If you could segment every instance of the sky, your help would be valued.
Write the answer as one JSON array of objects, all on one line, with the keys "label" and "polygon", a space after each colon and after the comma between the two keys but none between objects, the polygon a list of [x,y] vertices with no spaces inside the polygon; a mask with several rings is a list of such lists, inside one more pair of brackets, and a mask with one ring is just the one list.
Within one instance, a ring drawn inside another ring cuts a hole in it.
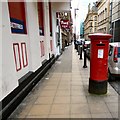
[{"label": "sky", "polygon": [[77,10],[77,15],[79,15],[80,19],[83,20],[86,16],[88,9],[88,4],[90,3],[92,7],[94,1],[95,2],[98,0],[72,0],[72,4],[71,2],[73,10],[74,8],[78,8],[80,10]]},{"label": "sky", "polygon": [[73,20],[75,26],[76,23],[76,33],[79,34],[80,34],[80,23],[85,20],[88,10],[88,5],[90,2],[92,8],[93,2],[96,2],[98,0],[72,0],[71,2],[72,10],[72,14],[74,14],[74,9],[78,8],[80,10],[76,10],[76,20]]}]

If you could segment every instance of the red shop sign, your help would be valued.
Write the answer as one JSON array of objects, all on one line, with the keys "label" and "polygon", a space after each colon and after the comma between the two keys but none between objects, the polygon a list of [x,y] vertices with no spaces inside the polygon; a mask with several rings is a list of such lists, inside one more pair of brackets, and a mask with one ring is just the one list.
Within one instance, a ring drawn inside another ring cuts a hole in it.
[{"label": "red shop sign", "polygon": [[65,28],[69,29],[70,28],[70,24],[69,20],[64,20],[62,18],[60,22],[61,28],[67,29]]}]

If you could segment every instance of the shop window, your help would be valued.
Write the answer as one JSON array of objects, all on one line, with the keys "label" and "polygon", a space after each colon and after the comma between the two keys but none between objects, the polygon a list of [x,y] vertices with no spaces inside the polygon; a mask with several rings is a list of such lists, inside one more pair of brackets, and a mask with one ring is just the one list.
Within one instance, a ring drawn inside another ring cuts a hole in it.
[{"label": "shop window", "polygon": [[21,47],[22,55],[23,67],[26,67],[28,64],[27,51],[26,47],[26,43],[21,43]]},{"label": "shop window", "polygon": [[18,43],[13,43],[14,59],[15,61],[16,71],[22,70],[20,69],[22,68],[21,63],[20,52],[20,48]]},{"label": "shop window", "polygon": [[25,6],[24,2],[8,2],[9,11],[10,17],[11,32],[13,33],[22,34],[27,34],[26,27],[26,21],[25,10]]},{"label": "shop window", "polygon": [[38,12],[39,26],[39,33],[40,35],[44,35],[44,17],[43,6],[43,2],[38,2],[37,6],[38,4]]},{"label": "shop window", "polygon": [[52,52],[53,50],[53,44],[51,39],[50,41],[50,46]]},{"label": "shop window", "polygon": [[40,46],[41,52],[41,56],[42,58],[45,54],[44,41],[40,41]]},{"label": "shop window", "polygon": [[49,19],[50,31],[50,36],[52,36],[52,19],[51,6],[51,2],[49,2]]}]

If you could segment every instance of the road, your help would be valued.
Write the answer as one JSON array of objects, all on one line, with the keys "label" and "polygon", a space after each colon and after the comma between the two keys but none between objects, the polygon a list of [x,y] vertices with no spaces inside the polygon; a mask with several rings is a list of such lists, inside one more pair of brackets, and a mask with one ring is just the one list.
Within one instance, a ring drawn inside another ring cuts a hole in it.
[{"label": "road", "polygon": [[111,86],[115,89],[118,94],[120,95],[120,80],[116,80],[116,81],[109,82]]}]

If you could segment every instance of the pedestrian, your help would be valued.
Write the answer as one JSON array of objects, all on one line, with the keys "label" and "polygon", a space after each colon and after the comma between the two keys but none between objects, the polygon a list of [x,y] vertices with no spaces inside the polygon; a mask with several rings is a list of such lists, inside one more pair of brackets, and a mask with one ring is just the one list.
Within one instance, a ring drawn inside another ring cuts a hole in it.
[{"label": "pedestrian", "polygon": [[67,46],[67,40],[65,40],[65,46]]}]

